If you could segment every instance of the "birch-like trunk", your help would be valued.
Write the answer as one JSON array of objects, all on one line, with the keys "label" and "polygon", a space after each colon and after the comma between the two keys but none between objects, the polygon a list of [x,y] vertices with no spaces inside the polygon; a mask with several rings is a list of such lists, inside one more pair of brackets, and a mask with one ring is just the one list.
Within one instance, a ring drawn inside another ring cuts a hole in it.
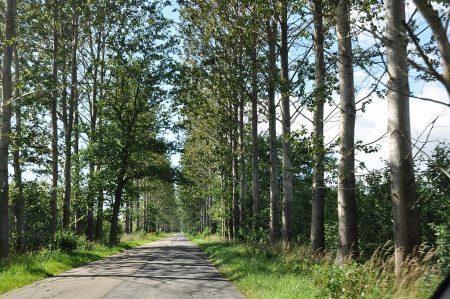
[{"label": "birch-like trunk", "polygon": [[313,193],[312,200],[311,233],[311,246],[312,250],[316,251],[325,249],[324,216],[325,195],[324,174],[324,158],[323,125],[325,96],[324,92],[325,80],[324,42],[323,23],[322,0],[313,0],[314,25],[315,55],[315,103],[313,119],[313,145],[314,149],[313,160],[313,184],[312,189]]},{"label": "birch-like trunk", "polygon": [[231,176],[232,184],[232,229],[234,233],[233,236],[236,236],[240,225],[239,221],[240,215],[240,208],[238,190],[238,180],[239,182],[238,173],[238,161],[237,157],[238,155],[237,151],[238,147],[238,104],[233,102],[232,109],[233,126],[232,131],[232,146],[231,150],[232,152],[232,178]]},{"label": "birch-like trunk", "polygon": [[253,227],[257,228],[261,225],[260,220],[260,205],[259,178],[259,160],[258,153],[259,155],[258,136],[258,96],[257,59],[256,38],[255,36],[251,51],[251,95],[252,115],[251,119],[252,129],[252,138],[251,136],[252,144],[252,187],[253,209],[253,218],[254,220]]},{"label": "birch-like trunk", "polygon": [[6,0],[6,18],[5,40],[3,52],[2,79],[2,97],[0,139],[0,258],[6,258],[9,254],[9,195],[8,172],[8,164],[10,137],[11,132],[12,100],[12,73],[11,69],[13,57],[13,48],[12,41],[15,36],[15,20],[16,0]]},{"label": "birch-like trunk", "polygon": [[283,241],[291,241],[293,236],[293,186],[292,182],[291,155],[290,136],[291,132],[290,99],[289,65],[288,54],[288,21],[287,0],[281,0],[281,12],[280,16],[281,38],[281,47],[280,51],[281,65],[281,95],[282,117],[282,129],[283,175],[283,207],[282,211],[283,233]]},{"label": "birch-like trunk", "polygon": [[279,215],[280,211],[279,186],[279,173],[277,149],[276,118],[275,89],[276,65],[276,47],[277,23],[273,20],[267,20],[266,27],[267,27],[268,47],[269,45],[268,58],[269,67],[268,76],[268,106],[269,114],[268,118],[269,126],[270,152],[270,233],[270,238],[271,242],[275,242],[280,239],[281,232],[280,227],[280,219]]},{"label": "birch-like trunk", "polygon": [[409,106],[409,96],[407,48],[406,32],[402,23],[405,19],[405,7],[404,0],[385,0],[387,61],[388,75],[387,97],[388,103],[388,123],[390,174],[391,178],[391,192],[393,209],[394,225],[395,259],[396,274],[400,273],[403,263],[408,256],[414,253],[420,243],[420,231],[419,214],[415,181],[414,168],[411,147]]},{"label": "birch-like trunk", "polygon": [[245,154],[244,143],[244,96],[241,96],[239,104],[239,158],[240,188],[239,202],[240,208],[240,223],[244,223],[245,217],[245,213],[246,203],[245,199],[246,193],[246,178],[245,161],[245,157],[244,152]]},{"label": "birch-like trunk", "polygon": [[16,232],[17,236],[16,243],[16,250],[19,252],[25,252],[24,222],[24,218],[25,199],[23,193],[22,168],[22,164],[20,160],[22,141],[22,115],[19,84],[20,76],[20,67],[17,46],[14,46],[14,99],[14,106],[16,126],[15,131],[15,148],[13,152],[13,159],[14,177],[16,193],[15,196],[15,205],[14,209],[16,221]]},{"label": "birch-like trunk", "polygon": [[54,0],[53,3],[53,61],[52,70],[53,88],[51,108],[51,116],[52,136],[51,141],[52,163],[52,185],[50,199],[50,232],[53,236],[57,229],[57,199],[58,177],[58,122],[57,118],[58,92],[59,87],[58,82],[59,36],[58,28],[59,18],[59,0]]},{"label": "birch-like trunk", "polygon": [[354,146],[355,117],[356,115],[354,91],[353,66],[353,59],[350,26],[350,4],[349,0],[340,0],[336,9],[336,14],[338,46],[339,85],[340,91],[340,131],[339,136],[340,140],[339,151],[338,178],[338,198],[339,238],[336,262],[341,262],[348,257],[356,257],[358,253],[357,222],[356,197],[355,187]]},{"label": "birch-like trunk", "polygon": [[71,175],[72,167],[72,137],[74,116],[77,94],[77,62],[78,32],[78,16],[75,11],[72,22],[73,37],[72,46],[71,71],[71,81],[68,118],[65,128],[65,155],[64,178],[64,182],[65,188],[64,192],[63,213],[63,227],[69,227],[70,221],[70,212],[72,188],[72,179]]}]

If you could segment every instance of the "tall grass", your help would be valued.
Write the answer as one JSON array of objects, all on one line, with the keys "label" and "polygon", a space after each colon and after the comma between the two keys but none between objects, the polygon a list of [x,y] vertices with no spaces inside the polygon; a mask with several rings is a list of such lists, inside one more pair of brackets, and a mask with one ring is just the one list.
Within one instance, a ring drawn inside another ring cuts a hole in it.
[{"label": "tall grass", "polygon": [[434,264],[434,254],[432,250],[424,246],[420,248],[420,253],[418,257],[408,260],[405,264],[404,270],[399,277],[395,277],[393,251],[388,245],[376,251],[370,259],[364,262],[347,261],[339,266],[335,262],[335,255],[332,251],[319,254],[314,253],[306,246],[290,246],[262,244],[239,244],[214,238],[197,238],[193,239],[206,253],[212,261],[226,277],[233,281],[242,292],[250,298],[421,298],[427,298],[433,293],[442,278],[439,270]]}]

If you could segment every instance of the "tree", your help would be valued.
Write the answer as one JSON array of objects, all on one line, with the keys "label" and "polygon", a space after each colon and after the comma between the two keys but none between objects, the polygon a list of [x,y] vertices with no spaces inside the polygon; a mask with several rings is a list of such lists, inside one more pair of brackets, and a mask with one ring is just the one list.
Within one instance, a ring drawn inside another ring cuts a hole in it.
[{"label": "tree", "polygon": [[282,224],[283,222],[282,235],[284,241],[291,241],[293,237],[293,187],[292,182],[291,149],[290,141],[291,135],[290,93],[289,66],[289,56],[288,33],[289,29],[288,24],[288,0],[280,0],[280,9],[281,9],[279,17],[280,22],[281,38],[280,58],[281,60],[281,95],[282,117],[282,149],[283,157],[282,161],[283,193]]},{"label": "tree", "polygon": [[409,106],[409,98],[408,69],[406,31],[403,25],[405,21],[405,5],[404,0],[389,0],[385,2],[386,24],[386,37],[388,84],[387,96],[388,104],[389,163],[391,178],[391,192],[393,208],[395,252],[395,263],[396,275],[400,274],[404,261],[414,253],[420,243],[420,228],[413,160],[411,145]]},{"label": "tree", "polygon": [[59,21],[58,17],[59,13],[59,0],[53,0],[52,4],[53,12],[53,51],[52,72],[53,86],[51,108],[51,117],[52,137],[51,141],[52,161],[52,185],[50,205],[50,230],[51,234],[55,233],[57,229],[57,199],[58,177],[58,127],[57,110],[59,90],[58,70],[59,44],[59,38],[58,27]]},{"label": "tree", "polygon": [[356,112],[355,103],[353,71],[353,58],[350,25],[350,1],[346,0],[338,1],[336,9],[336,27],[338,42],[339,89],[340,91],[340,102],[339,106],[340,112],[339,141],[338,189],[339,240],[337,255],[336,260],[340,262],[344,261],[346,257],[351,256],[355,257],[358,253],[357,220],[355,181],[355,168],[354,164],[355,154],[355,146],[354,137]]},{"label": "tree", "polygon": [[12,66],[15,32],[16,22],[15,24],[16,6],[16,0],[7,0],[6,5],[5,30],[5,38],[3,51],[2,74],[2,104],[0,117],[1,121],[0,134],[0,219],[0,258],[6,258],[9,253],[9,204],[8,162],[11,128],[12,107],[13,95],[13,86],[11,66]]},{"label": "tree", "polygon": [[324,178],[324,137],[323,126],[325,95],[325,71],[324,48],[323,8],[322,0],[315,0],[311,2],[313,7],[314,29],[315,63],[315,101],[313,121],[313,138],[314,154],[313,159],[314,163],[313,184],[312,212],[311,219],[311,247],[314,251],[323,250],[325,247],[324,222],[325,189]]},{"label": "tree", "polygon": [[274,242],[280,238],[281,232],[279,224],[279,210],[280,206],[279,199],[279,181],[278,152],[276,128],[276,106],[275,102],[276,80],[277,69],[276,64],[276,55],[277,25],[275,16],[272,16],[267,19],[266,24],[267,39],[269,48],[268,55],[268,77],[267,82],[268,104],[269,140],[270,138],[270,225],[270,238],[271,242]]}]

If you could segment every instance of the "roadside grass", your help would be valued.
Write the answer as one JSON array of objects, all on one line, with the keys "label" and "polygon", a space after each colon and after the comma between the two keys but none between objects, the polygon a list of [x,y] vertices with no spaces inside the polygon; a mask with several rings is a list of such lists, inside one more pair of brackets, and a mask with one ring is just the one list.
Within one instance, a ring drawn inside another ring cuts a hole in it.
[{"label": "roadside grass", "polygon": [[386,248],[381,250],[365,263],[348,262],[342,265],[336,265],[334,261],[334,254],[328,253],[321,255],[314,255],[307,246],[292,246],[288,248],[281,245],[241,244],[226,241],[214,236],[203,238],[196,236],[190,239],[199,246],[223,275],[233,283],[247,298],[375,298],[429,298],[443,278],[431,261],[432,255],[429,250],[424,250],[419,264],[418,259],[412,260],[408,263],[409,272],[403,274],[401,279],[396,280],[393,270],[394,261]]},{"label": "roadside grass", "polygon": [[103,244],[95,243],[91,243],[87,246],[71,252],[66,252],[59,250],[55,250],[43,249],[37,252],[28,253],[17,255],[13,255],[6,260],[0,263],[0,295],[17,288],[27,285],[44,278],[49,277],[103,258],[150,242],[155,241],[168,236],[169,234],[160,233],[162,234],[135,234],[125,235],[121,238],[121,242],[116,246],[111,247]]}]

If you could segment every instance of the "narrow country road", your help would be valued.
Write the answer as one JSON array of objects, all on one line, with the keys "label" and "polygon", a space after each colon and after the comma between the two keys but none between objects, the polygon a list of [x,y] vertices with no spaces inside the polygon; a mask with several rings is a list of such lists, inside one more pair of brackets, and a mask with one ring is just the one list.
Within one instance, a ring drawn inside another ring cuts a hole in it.
[{"label": "narrow country road", "polygon": [[30,285],[5,294],[1,298],[56,298],[61,299],[78,298],[82,299],[95,298],[156,298],[160,299],[193,298],[245,298],[235,288],[232,284],[222,277],[200,249],[180,233],[172,237],[147,244],[69,271],[53,277],[45,279]]}]

